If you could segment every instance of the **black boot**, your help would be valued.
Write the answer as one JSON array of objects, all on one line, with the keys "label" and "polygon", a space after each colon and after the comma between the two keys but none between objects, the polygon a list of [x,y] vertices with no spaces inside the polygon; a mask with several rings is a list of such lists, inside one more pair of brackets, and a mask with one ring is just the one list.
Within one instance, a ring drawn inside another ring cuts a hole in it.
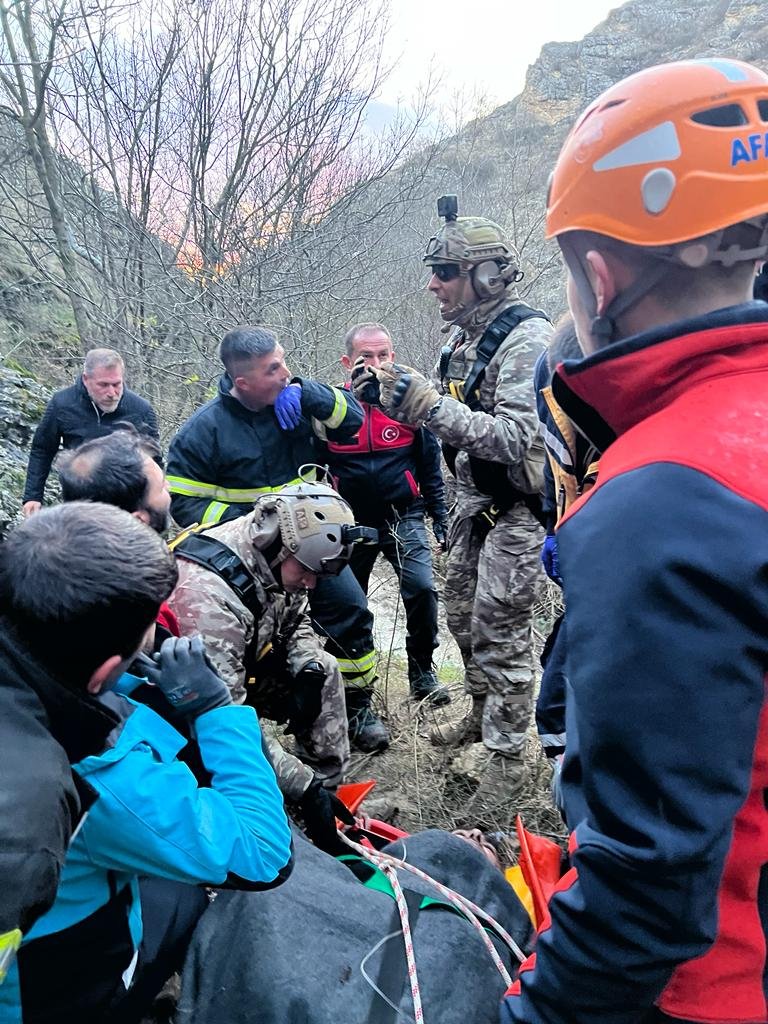
[{"label": "black boot", "polygon": [[409,657],[408,666],[409,683],[411,695],[415,701],[421,701],[427,698],[430,705],[434,707],[445,706],[451,702],[451,697],[448,688],[438,683],[436,675],[432,668],[422,669],[413,659]]},{"label": "black boot", "polygon": [[353,687],[347,686],[345,690],[349,740],[354,747],[366,753],[384,750],[388,747],[390,739],[387,727],[372,709],[371,704],[373,693],[373,686],[363,687]]}]

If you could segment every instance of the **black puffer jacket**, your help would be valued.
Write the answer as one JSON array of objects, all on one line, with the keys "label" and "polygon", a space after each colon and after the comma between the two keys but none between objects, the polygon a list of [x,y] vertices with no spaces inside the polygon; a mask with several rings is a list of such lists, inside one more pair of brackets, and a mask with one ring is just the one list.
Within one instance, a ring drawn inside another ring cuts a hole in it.
[{"label": "black puffer jacket", "polygon": [[31,655],[4,618],[0,617],[0,750],[2,754],[2,772],[0,776],[0,936],[17,928],[24,932],[53,904],[70,835],[95,795],[88,785],[74,778],[69,765],[101,750],[118,719],[86,694],[77,694],[57,682]]},{"label": "black puffer jacket", "polygon": [[125,389],[115,412],[103,413],[92,401],[82,381],[78,380],[75,384],[54,394],[46,407],[43,418],[34,435],[28,464],[23,502],[43,500],[44,489],[53,460],[60,448],[71,449],[90,439],[109,434],[122,422],[130,422],[137,430],[158,440],[159,436],[156,413],[149,402],[130,390]]}]

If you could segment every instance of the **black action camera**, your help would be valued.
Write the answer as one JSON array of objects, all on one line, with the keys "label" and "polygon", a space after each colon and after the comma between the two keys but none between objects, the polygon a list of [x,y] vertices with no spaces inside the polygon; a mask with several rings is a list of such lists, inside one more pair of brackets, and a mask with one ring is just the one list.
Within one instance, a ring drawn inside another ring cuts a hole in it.
[{"label": "black action camera", "polygon": [[445,195],[438,198],[437,203],[437,208],[438,216],[443,218],[447,223],[456,220],[458,213],[458,200],[456,195]]}]

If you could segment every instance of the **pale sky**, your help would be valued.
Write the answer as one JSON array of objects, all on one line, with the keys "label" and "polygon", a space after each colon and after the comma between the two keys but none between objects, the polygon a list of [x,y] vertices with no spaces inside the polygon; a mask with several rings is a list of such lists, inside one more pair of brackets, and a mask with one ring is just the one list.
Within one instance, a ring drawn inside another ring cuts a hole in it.
[{"label": "pale sky", "polygon": [[603,20],[609,11],[621,5],[621,0],[462,0],[391,0],[391,27],[385,47],[385,62],[398,64],[376,98],[381,104],[396,106],[399,102],[409,105],[420,84],[427,78],[431,59],[443,82],[437,101],[439,106],[449,103],[452,93],[480,91],[486,95],[494,107],[511,100],[522,90],[528,65],[535,61],[543,44],[550,41],[579,40]]}]

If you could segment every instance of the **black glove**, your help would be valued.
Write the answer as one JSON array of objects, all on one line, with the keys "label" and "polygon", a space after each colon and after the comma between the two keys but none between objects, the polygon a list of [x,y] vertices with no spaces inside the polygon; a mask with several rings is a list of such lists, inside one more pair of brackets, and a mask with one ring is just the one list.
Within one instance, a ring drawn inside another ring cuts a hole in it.
[{"label": "black glove", "polygon": [[306,834],[318,848],[335,857],[350,850],[338,838],[336,827],[336,818],[351,826],[355,823],[354,817],[338,797],[323,786],[319,778],[315,777],[299,801],[299,807],[303,817]]},{"label": "black glove", "polygon": [[432,526],[434,535],[441,549],[444,554],[448,549],[448,523],[446,517],[434,517]]},{"label": "black glove", "polygon": [[286,731],[297,736],[308,731],[313,725],[320,713],[322,705],[322,691],[326,678],[326,671],[319,661],[310,661],[295,676],[291,683],[291,707],[288,724]]},{"label": "black glove", "polygon": [[364,365],[364,357],[360,356],[356,361],[351,372],[351,385],[353,393],[358,400],[373,405],[378,405],[380,397],[379,383],[375,373],[371,368]]},{"label": "black glove", "polygon": [[142,667],[149,681],[160,689],[178,715],[192,720],[209,711],[232,703],[230,692],[226,684],[215,672],[206,658],[202,637],[171,637],[164,641],[159,651],[150,658],[142,658]]}]

